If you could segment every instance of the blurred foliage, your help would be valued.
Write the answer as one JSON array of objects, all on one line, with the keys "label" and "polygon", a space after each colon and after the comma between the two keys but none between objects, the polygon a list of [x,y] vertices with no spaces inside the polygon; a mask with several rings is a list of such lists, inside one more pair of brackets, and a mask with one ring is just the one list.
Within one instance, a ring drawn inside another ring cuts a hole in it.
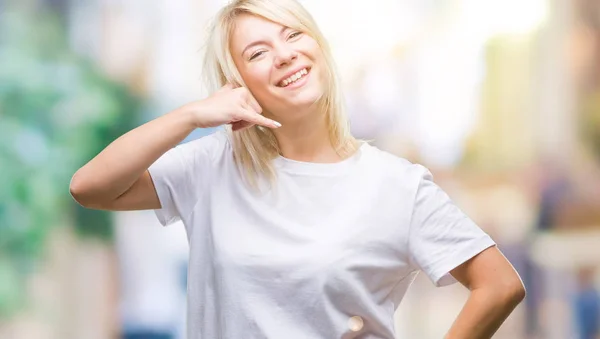
[{"label": "blurred foliage", "polygon": [[60,17],[46,8],[14,6],[0,10],[0,173],[0,283],[0,318],[11,315],[25,300],[24,281],[39,256],[51,228],[73,221],[80,235],[101,237],[110,241],[112,234],[111,220],[107,212],[87,210],[75,203],[69,195],[69,180],[77,169],[99,152],[109,143],[133,127],[140,107],[140,101],[128,92],[125,87],[108,79],[90,63],[69,50],[66,31]]}]

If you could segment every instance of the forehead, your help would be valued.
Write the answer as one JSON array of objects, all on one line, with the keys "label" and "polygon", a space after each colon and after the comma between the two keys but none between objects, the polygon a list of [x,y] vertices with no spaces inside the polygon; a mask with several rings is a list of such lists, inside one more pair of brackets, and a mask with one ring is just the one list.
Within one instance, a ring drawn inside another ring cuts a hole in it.
[{"label": "forehead", "polygon": [[235,18],[235,26],[231,36],[231,43],[230,48],[234,51],[240,51],[244,49],[246,45],[259,40],[269,40],[279,35],[284,26],[278,23],[273,22],[261,17],[249,14],[242,14]]}]

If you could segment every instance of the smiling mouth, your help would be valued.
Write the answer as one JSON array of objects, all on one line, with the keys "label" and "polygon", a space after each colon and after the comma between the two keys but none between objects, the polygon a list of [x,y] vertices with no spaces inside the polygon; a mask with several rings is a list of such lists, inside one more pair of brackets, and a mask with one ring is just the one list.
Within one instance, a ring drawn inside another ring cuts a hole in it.
[{"label": "smiling mouth", "polygon": [[307,67],[297,72],[291,76],[283,80],[276,86],[280,87],[286,87],[302,79],[309,74],[310,70],[311,69]]}]

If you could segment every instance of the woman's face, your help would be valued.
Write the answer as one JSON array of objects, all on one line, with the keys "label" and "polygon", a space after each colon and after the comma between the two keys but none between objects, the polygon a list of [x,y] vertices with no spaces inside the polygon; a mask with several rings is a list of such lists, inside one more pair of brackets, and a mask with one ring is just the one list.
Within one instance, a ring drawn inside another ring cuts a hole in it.
[{"label": "woman's face", "polygon": [[265,111],[282,120],[294,119],[290,114],[303,111],[318,100],[323,94],[325,86],[324,75],[324,57],[320,47],[314,39],[306,34],[256,16],[245,14],[236,18],[236,27],[232,34],[230,49],[235,63],[247,87]]}]

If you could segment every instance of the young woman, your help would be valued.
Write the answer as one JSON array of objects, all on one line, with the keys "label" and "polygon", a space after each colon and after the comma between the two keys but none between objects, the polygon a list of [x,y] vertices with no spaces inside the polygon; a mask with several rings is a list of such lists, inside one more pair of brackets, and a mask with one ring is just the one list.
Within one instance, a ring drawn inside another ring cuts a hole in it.
[{"label": "young woman", "polygon": [[[236,0],[218,13],[208,43],[205,74],[220,88],[204,100],[189,103],[120,137],[74,174],[70,188],[73,198],[88,208],[112,210],[154,209],[163,226],[182,219],[190,244],[188,292],[188,338],[267,338],[271,339],[394,338],[393,314],[418,271],[422,271],[438,286],[459,281],[472,292],[446,338],[489,338],[525,295],[520,278],[495,245],[494,241],[467,217],[433,181],[429,170],[352,138],[344,113],[340,85],[328,45],[310,15],[294,0]],[[176,147],[195,128],[212,127],[226,125],[224,130]]]}]

